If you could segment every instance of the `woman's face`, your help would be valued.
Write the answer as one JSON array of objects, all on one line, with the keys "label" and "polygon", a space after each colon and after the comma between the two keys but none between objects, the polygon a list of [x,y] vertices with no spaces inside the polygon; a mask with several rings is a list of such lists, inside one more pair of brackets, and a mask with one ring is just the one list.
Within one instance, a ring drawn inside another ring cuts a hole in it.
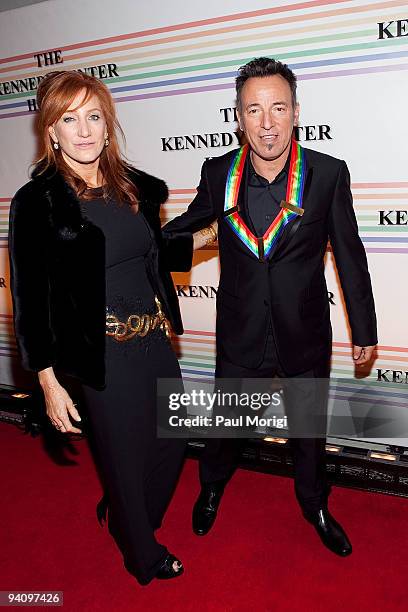
[{"label": "woman's face", "polygon": [[54,143],[58,143],[66,163],[75,169],[80,171],[80,166],[92,164],[98,160],[105,146],[105,140],[108,136],[106,128],[106,121],[98,98],[94,94],[86,103],[81,105],[87,90],[83,89],[75,98],[69,108],[54,125],[49,127],[49,133]]}]

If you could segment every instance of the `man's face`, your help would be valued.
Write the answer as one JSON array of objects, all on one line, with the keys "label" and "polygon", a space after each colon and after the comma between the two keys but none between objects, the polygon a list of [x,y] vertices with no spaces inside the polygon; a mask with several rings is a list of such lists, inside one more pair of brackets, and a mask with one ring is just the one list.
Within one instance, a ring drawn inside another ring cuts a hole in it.
[{"label": "man's face", "polygon": [[245,133],[251,148],[256,155],[265,161],[272,161],[277,159],[285,153],[291,141],[293,128],[297,123],[299,115],[299,104],[293,109],[291,90],[288,82],[280,75],[264,77],[252,77],[245,82],[241,91],[241,110],[237,112],[240,127]]}]

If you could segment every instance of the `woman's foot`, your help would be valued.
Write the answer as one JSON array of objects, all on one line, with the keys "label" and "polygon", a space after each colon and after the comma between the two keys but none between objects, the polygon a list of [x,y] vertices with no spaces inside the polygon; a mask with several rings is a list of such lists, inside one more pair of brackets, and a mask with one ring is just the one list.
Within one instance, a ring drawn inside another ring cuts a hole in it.
[{"label": "woman's foot", "polygon": [[168,579],[176,577],[182,575],[184,571],[184,568],[181,562],[172,554],[168,554],[163,563],[160,567],[155,577],[158,579]]}]

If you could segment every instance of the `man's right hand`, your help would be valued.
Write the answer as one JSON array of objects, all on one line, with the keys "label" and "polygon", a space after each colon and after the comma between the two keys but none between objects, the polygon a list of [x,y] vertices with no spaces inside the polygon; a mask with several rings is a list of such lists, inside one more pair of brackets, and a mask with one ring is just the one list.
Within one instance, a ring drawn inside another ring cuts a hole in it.
[{"label": "man's right hand", "polygon": [[353,358],[355,365],[362,365],[368,362],[372,359],[374,350],[377,346],[368,346],[362,347],[357,345],[353,345]]}]

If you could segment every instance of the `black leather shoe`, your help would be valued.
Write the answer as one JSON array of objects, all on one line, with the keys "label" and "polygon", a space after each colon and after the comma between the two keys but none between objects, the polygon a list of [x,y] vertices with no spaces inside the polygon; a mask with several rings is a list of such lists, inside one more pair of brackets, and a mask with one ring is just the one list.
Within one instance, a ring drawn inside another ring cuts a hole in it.
[{"label": "black leather shoe", "polygon": [[212,527],[215,521],[220,501],[224,491],[226,480],[223,480],[203,485],[193,509],[192,520],[194,534],[202,536],[206,535]]},{"label": "black leather shoe", "polygon": [[320,538],[325,546],[334,553],[340,556],[347,556],[351,554],[352,550],[352,546],[345,532],[338,522],[332,517],[327,508],[322,508],[314,512],[304,512],[305,517],[315,528]]},{"label": "black leather shoe", "polygon": [[[168,554],[155,576],[158,579],[169,579],[177,577],[183,574],[184,570],[182,563],[172,554]],[[174,566],[175,563],[176,569]]]}]

